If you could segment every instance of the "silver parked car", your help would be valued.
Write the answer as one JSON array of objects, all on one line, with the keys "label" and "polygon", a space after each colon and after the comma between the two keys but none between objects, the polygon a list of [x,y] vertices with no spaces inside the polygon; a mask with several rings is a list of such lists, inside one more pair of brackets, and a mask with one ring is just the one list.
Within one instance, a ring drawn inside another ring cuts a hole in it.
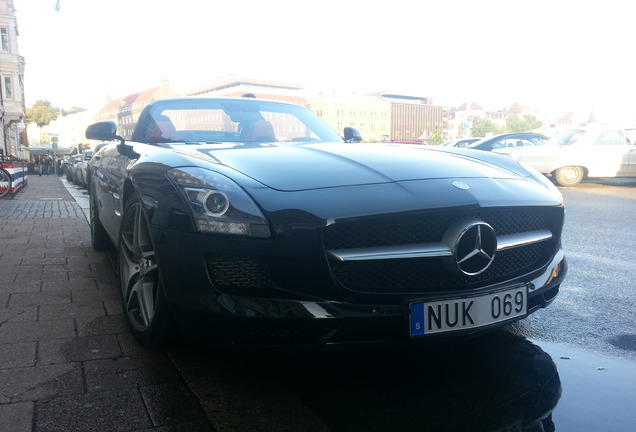
[{"label": "silver parked car", "polygon": [[552,178],[555,183],[562,186],[574,186],[586,178],[625,177],[636,177],[636,129],[626,129],[618,127],[600,126],[587,126],[562,131],[552,138],[543,146],[498,149],[493,151],[507,155],[536,169],[542,173]]},{"label": "silver parked car", "polygon": [[66,176],[67,180],[71,182],[75,182],[75,178],[77,166],[77,164],[81,159],[81,155],[73,155],[68,158],[66,169]]},{"label": "silver parked car", "polygon": [[74,181],[78,186],[87,187],[88,175],[87,171],[88,169],[88,163],[91,159],[93,154],[93,150],[86,150],[82,152],[80,159],[76,164]]}]

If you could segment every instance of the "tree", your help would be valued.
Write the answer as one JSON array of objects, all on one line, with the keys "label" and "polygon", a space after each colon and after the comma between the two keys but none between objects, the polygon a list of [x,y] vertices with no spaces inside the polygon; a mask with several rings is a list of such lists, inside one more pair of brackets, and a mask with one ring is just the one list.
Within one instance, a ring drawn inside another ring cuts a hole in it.
[{"label": "tree", "polygon": [[542,126],[542,122],[532,115],[527,115],[527,114],[522,117],[517,116],[517,115],[506,118],[506,128],[507,132],[525,132],[533,130],[538,128]]},{"label": "tree", "polygon": [[60,109],[52,106],[50,101],[46,100],[37,100],[34,104],[32,108],[26,108],[27,123],[34,122],[40,127],[47,125],[52,121],[57,119],[60,113]]},{"label": "tree", "polygon": [[444,141],[441,128],[439,126],[435,126],[432,131],[430,138],[429,144],[435,145],[439,145],[443,143]]},{"label": "tree", "polygon": [[74,106],[67,110],[62,109],[62,114],[65,116],[74,114],[86,111],[86,109],[81,107]]},{"label": "tree", "polygon": [[488,119],[483,119],[480,117],[473,117],[472,123],[471,135],[474,137],[484,137],[490,133],[494,135],[503,133],[503,128],[497,125]]}]

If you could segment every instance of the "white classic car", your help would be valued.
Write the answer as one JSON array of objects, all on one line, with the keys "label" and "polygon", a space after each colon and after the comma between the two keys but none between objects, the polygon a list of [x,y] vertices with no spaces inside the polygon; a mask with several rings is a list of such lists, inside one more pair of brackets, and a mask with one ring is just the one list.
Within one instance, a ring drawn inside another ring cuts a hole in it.
[{"label": "white classic car", "polygon": [[574,186],[586,178],[625,177],[636,177],[636,129],[626,129],[618,127],[602,126],[586,126],[562,131],[542,146],[513,148],[505,148],[493,150],[498,153],[505,154],[536,169],[542,173],[552,178],[555,183],[562,186]]}]

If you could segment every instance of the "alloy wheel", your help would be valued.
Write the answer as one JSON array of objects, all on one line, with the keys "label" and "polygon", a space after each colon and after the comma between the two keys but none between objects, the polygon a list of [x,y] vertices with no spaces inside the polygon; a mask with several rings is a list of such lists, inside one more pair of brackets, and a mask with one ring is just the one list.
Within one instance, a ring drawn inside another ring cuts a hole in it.
[{"label": "alloy wheel", "polygon": [[120,237],[119,248],[119,265],[123,304],[126,317],[134,333],[143,333],[149,330],[156,318],[159,295],[159,275],[155,252],[150,237],[146,220],[139,202],[135,200],[127,209],[124,216]]}]

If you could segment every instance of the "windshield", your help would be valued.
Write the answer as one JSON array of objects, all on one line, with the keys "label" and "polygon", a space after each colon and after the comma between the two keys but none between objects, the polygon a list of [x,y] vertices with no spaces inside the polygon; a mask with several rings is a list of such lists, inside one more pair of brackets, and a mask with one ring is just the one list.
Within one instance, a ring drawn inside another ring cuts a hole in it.
[{"label": "windshield", "polygon": [[202,143],[251,143],[274,142],[342,142],[340,135],[310,110],[300,106],[250,98],[220,98],[216,99],[198,98],[157,100],[146,107],[142,113],[132,135],[133,141],[152,143]]},{"label": "windshield", "polygon": [[548,141],[548,144],[553,145],[569,145],[573,143],[581,137],[586,131],[580,130],[567,130],[559,133],[553,137]]}]

